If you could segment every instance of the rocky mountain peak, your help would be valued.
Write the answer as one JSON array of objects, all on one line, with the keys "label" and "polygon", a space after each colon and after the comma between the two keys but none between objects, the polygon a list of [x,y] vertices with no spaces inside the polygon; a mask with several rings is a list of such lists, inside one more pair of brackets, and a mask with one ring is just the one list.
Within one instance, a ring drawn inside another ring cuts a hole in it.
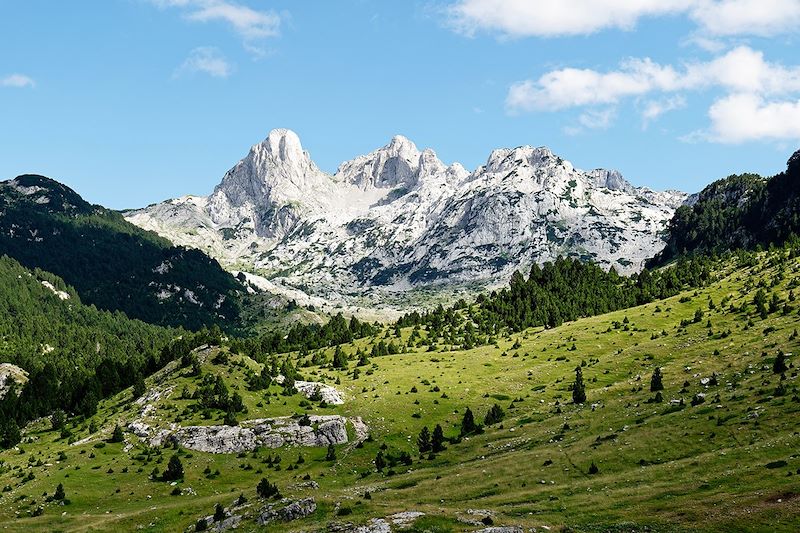
[{"label": "rocky mountain peak", "polygon": [[493,150],[490,155],[485,166],[486,170],[493,171],[498,171],[511,168],[516,166],[523,165],[534,167],[541,167],[553,164],[559,160],[547,147],[534,147],[527,145],[514,148],[505,148]]},{"label": "rocky mountain peak", "polygon": [[421,154],[413,142],[403,136],[397,135],[386,145],[364,156],[358,157],[351,161],[342,164],[336,173],[336,177],[345,182],[355,185],[361,189],[382,188],[393,188],[399,186],[409,186],[415,183],[420,164],[420,158]]},{"label": "rocky mountain peak", "polygon": [[686,201],[685,193],[657,192],[631,186],[618,172],[605,170],[581,171],[546,147],[523,146],[494,150],[483,165],[470,173],[457,163],[446,167],[432,149],[419,150],[411,140],[398,135],[378,149],[342,164],[333,176],[320,171],[303,150],[297,135],[287,130],[274,130],[227,174],[205,205],[201,201],[132,213],[129,218],[182,244],[201,247],[225,263],[256,272],[281,273],[269,281],[300,300],[321,303],[381,305],[383,291],[389,300],[422,285],[501,284],[515,271],[562,256],[580,257],[621,272],[636,271],[664,245],[662,231],[678,205]]},{"label": "rocky mountain peak", "polygon": [[256,151],[260,148],[264,150],[273,157],[284,162],[294,162],[301,161],[308,158],[308,154],[304,152],[298,135],[293,131],[286,129],[273,129],[268,135],[266,139],[254,147]]}]

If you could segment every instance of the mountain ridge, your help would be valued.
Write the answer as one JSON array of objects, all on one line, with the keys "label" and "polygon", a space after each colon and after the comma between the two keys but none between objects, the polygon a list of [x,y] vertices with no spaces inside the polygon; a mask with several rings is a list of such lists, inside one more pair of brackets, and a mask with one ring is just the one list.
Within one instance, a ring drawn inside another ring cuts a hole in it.
[{"label": "mountain ridge", "polygon": [[127,222],[118,212],[87,202],[75,191],[51,178],[29,174],[0,182],[0,255],[8,255],[28,268],[39,268],[57,275],[75,288],[83,301],[106,310],[123,312],[130,317],[156,324],[194,329],[218,324],[228,329],[238,326],[240,309],[239,296],[245,289],[214,260],[198,250],[173,246],[170,241]]},{"label": "mountain ridge", "polygon": [[563,256],[580,257],[626,273],[637,270],[664,245],[660,233],[676,208],[687,200],[687,194],[674,191],[658,192],[629,184],[618,172],[600,169],[583,172],[545,147],[526,146],[493,150],[485,164],[470,172],[458,163],[446,166],[431,149],[420,150],[408,138],[396,136],[381,148],[342,163],[333,175],[319,170],[292,130],[272,130],[263,142],[253,145],[246,156],[228,171],[210,196],[186,196],[125,213],[127,220],[180,244],[202,249],[228,268],[263,276],[283,290],[300,290],[310,297],[320,297],[336,306],[380,307],[394,297],[473,284],[487,286],[505,283],[514,271]]}]

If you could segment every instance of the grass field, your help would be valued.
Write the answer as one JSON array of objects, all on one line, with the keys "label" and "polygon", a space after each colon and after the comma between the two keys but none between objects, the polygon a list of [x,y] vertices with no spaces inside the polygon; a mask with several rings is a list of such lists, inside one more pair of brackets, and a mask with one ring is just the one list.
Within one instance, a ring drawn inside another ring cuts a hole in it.
[{"label": "grass field", "polygon": [[[497,343],[466,351],[412,347],[409,353],[372,358],[353,379],[354,360],[347,370],[301,365],[302,378],[334,385],[346,398],[344,405],[322,407],[299,396],[283,397],[277,384],[266,391],[250,392],[245,384],[246,367],[258,372],[260,364],[235,354],[225,364],[203,358],[203,374],[221,374],[229,389],[241,393],[248,411],[240,420],[303,413],[360,416],[370,426],[371,439],[358,446],[340,445],[335,462],[326,460],[325,448],[286,448],[227,455],[149,448],[128,432],[125,443],[107,443],[115,424],[125,425],[140,414],[129,390],[103,403],[94,419],[67,422],[77,443],[69,444],[45,419],[29,426],[20,448],[0,453],[0,529],[11,531],[181,531],[213,512],[216,502],[228,507],[242,493],[248,500],[240,530],[262,530],[250,518],[262,505],[255,486],[262,477],[276,483],[285,497],[315,497],[318,511],[303,520],[267,526],[266,531],[323,530],[331,522],[360,524],[401,511],[425,512],[409,531],[467,531],[480,528],[460,521],[470,509],[491,510],[496,525],[588,531],[793,531],[800,529],[800,410],[795,359],[800,346],[798,306],[789,293],[800,281],[800,261],[779,259],[780,251],[762,255],[755,266],[738,266],[732,258],[718,272],[718,280],[707,287],[639,307],[580,320],[547,330],[540,328],[498,338]],[[183,388],[195,389],[198,381],[174,364],[146,381],[150,390],[167,391],[147,416],[163,425],[222,424],[220,411],[207,418],[188,409],[194,400],[180,399]],[[452,442],[433,458],[417,453],[416,439],[423,426],[441,424],[447,437],[457,437],[465,408],[470,407],[479,423],[493,403],[505,410],[505,419],[476,435]],[[162,470],[177,452],[185,469],[181,495],[171,495],[176,486],[149,478],[154,467]],[[395,338],[393,329],[342,347],[350,355],[388,336],[401,345],[409,342],[410,327]],[[752,300],[758,287],[778,299],[766,318],[759,317]],[[581,366],[587,394],[586,404],[573,405],[571,389],[577,366]],[[373,462],[379,451],[389,458],[408,451],[414,463],[396,463],[377,473]],[[663,370],[663,401],[654,403],[649,380],[656,366]],[[772,371],[778,350],[785,352],[790,367],[782,376]],[[46,501],[61,482],[70,505]],[[287,354],[300,364],[312,355]],[[306,486],[309,479],[320,485],[315,489]],[[88,433],[92,420],[98,431]]]}]

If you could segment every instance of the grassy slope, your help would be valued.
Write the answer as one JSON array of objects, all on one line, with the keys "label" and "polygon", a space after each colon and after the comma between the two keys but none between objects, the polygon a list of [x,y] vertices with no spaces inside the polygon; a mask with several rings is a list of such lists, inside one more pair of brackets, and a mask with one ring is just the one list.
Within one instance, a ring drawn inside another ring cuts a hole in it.
[{"label": "grassy slope", "polygon": [[[575,322],[552,330],[530,330],[487,346],[464,352],[413,353],[372,359],[357,381],[343,372],[318,368],[301,369],[305,378],[330,382],[340,377],[348,403],[325,411],[364,417],[376,439],[358,450],[340,446],[338,463],[324,462],[325,449],[266,450],[242,457],[190,453],[182,457],[187,476],[181,487],[191,487],[197,495],[170,496],[170,485],[147,480],[154,465],[163,469],[173,451],[138,459],[139,447],[122,454],[122,444],[68,446],[53,432],[31,427],[24,453],[4,452],[0,486],[11,485],[12,491],[0,493],[0,523],[9,530],[131,530],[140,526],[157,531],[181,530],[212,510],[216,501],[228,505],[243,491],[256,508],[255,485],[265,475],[291,497],[312,494],[320,505],[314,517],[290,525],[301,530],[337,519],[356,522],[398,511],[419,510],[442,518],[443,528],[469,507],[496,511],[495,524],[571,526],[578,530],[605,530],[613,524],[646,525],[657,531],[794,531],[800,516],[799,413],[794,367],[787,372],[788,395],[772,397],[780,378],[771,372],[775,351],[798,352],[800,340],[789,338],[800,321],[796,308],[786,317],[779,311],[762,321],[748,305],[755,327],[745,328],[749,317],[725,307],[708,312],[709,297],[718,304],[726,295],[737,308],[754,294],[744,289],[747,280],[773,282],[779,270],[764,261],[756,269],[728,269],[712,287],[648,305]],[[442,423],[447,435],[454,436],[466,405],[480,418],[495,401],[507,411],[506,421],[480,435],[452,445],[434,460],[418,459],[414,443],[421,426]],[[269,406],[243,389],[241,368],[230,364],[223,368],[206,361],[204,371],[223,373],[231,387],[238,382],[253,417],[302,411],[297,398],[272,397]],[[374,472],[371,463],[383,442],[392,450],[412,451],[415,465],[394,467],[398,474],[388,477]],[[107,435],[117,418],[131,417],[129,390],[104,404],[96,418]],[[581,360],[586,360],[587,405],[572,406],[568,387]],[[27,514],[63,481],[71,506],[46,505],[43,516],[31,518]],[[665,404],[650,404],[649,378],[654,366],[663,366]],[[774,290],[785,301],[788,283],[797,278],[800,261],[792,260]],[[186,377],[169,377],[176,385],[168,422],[181,413],[179,393]],[[679,328],[680,320],[692,318],[699,307],[707,313],[701,323]],[[321,485],[319,491],[295,487],[306,473]],[[263,461],[279,452],[283,468],[277,472]],[[338,519],[333,510],[336,503],[352,508],[353,514]],[[708,394],[705,403],[692,408],[688,402],[699,391]],[[719,385],[704,387],[699,380],[717,372]],[[687,405],[671,413],[668,400],[683,398]],[[206,479],[205,467],[221,470],[218,478]],[[295,470],[288,470],[300,452],[306,460]],[[75,429],[78,439],[87,435],[86,423]],[[612,327],[628,316],[630,329]],[[592,461],[600,468],[597,475],[586,474]],[[772,461],[787,461],[786,467],[766,468]],[[33,471],[34,479],[21,484],[21,476]],[[61,450],[67,453],[67,461],[56,461]],[[355,345],[366,346],[375,340],[365,339]],[[705,325],[711,319],[713,336]],[[361,497],[369,489],[372,500]],[[291,529],[279,524],[274,531]]]}]

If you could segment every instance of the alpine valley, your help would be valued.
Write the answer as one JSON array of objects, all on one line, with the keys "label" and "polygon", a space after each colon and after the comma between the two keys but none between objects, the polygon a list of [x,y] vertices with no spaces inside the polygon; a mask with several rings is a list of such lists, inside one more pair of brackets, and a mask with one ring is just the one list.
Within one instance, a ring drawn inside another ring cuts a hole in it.
[{"label": "alpine valley", "polygon": [[209,197],[185,197],[123,213],[91,204],[63,183],[30,173],[0,183],[0,530],[5,531],[96,531],[324,533],[792,532],[800,522],[800,394],[797,355],[800,351],[800,150],[776,176],[735,175],[713,182],[695,195],[633,187],[614,171],[580,171],[545,148],[524,147],[492,151],[486,164],[470,173],[457,164],[448,166],[402,137],[327,174],[318,169],[290,130],[275,130],[230,171]]},{"label": "alpine valley", "polygon": [[329,311],[341,310],[361,316],[395,317],[410,308],[444,302],[456,296],[474,297],[479,291],[504,285],[514,272],[561,257],[578,258],[624,274],[636,272],[664,246],[664,231],[676,208],[689,200],[686,194],[674,191],[660,192],[634,187],[613,170],[580,171],[546,148],[523,147],[493,150],[484,165],[470,172],[457,163],[447,166],[429,148],[420,152],[410,140],[397,135],[386,146],[342,164],[332,176],[318,169],[292,130],[275,129],[228,172],[209,197],[186,196],[125,213],[126,220],[182,245],[202,250],[232,271],[243,271],[252,284],[305,305]]}]

